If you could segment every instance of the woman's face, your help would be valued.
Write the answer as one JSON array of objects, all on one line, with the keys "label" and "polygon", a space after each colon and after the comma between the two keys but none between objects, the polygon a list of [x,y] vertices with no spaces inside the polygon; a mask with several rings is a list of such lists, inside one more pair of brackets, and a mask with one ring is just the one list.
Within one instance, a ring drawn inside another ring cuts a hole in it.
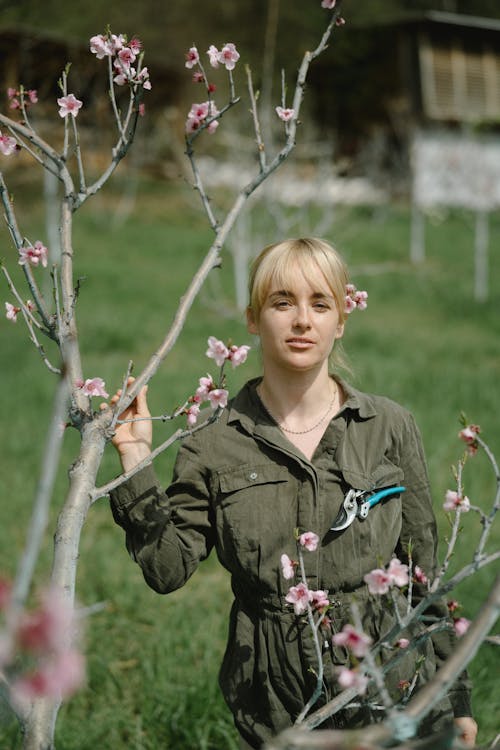
[{"label": "woman's face", "polygon": [[250,307],[247,313],[248,331],[260,337],[264,368],[280,368],[286,370],[304,371],[315,369],[328,368],[328,359],[336,339],[342,338],[344,327],[340,322],[338,310],[333,295],[323,274],[319,269],[306,278],[298,266],[290,275],[285,288],[272,280],[257,321]]}]

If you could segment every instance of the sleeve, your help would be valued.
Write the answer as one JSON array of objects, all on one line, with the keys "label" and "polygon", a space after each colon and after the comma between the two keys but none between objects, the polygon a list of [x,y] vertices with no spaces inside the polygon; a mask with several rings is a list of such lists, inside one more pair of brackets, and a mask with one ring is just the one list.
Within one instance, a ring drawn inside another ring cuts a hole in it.
[{"label": "sleeve", "polygon": [[[437,551],[438,541],[436,521],[433,509],[426,462],[420,434],[412,416],[409,415],[402,434],[400,461],[404,474],[405,492],[403,496],[403,512],[402,527],[398,552],[402,560],[408,561],[408,544],[411,543],[413,566],[418,565],[431,581],[436,574],[438,565]],[[471,686],[466,670],[459,677],[449,693],[455,717],[471,716]],[[437,667],[441,666],[451,654],[455,646],[456,636],[452,630],[446,630],[435,634],[432,638]],[[427,615],[441,619],[448,617],[447,603],[442,599],[432,604],[426,611]],[[426,594],[425,584],[415,583],[413,590],[413,602],[418,603]]]},{"label": "sleeve", "polygon": [[196,448],[186,442],[179,451],[174,469],[173,481],[166,491],[162,491],[152,467],[146,467],[110,494],[110,502],[114,520],[126,531],[126,546],[132,558],[140,565],[145,579],[149,586],[159,593],[167,593],[181,587],[194,572],[200,561],[207,557],[215,542],[210,509],[210,493],[207,468],[201,465]]}]

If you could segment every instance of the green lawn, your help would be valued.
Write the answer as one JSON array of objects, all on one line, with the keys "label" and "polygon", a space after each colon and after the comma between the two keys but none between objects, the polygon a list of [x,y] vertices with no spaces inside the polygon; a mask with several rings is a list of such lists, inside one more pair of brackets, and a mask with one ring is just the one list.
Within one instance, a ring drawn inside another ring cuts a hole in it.
[{"label": "green lawn", "polygon": [[[491,299],[481,306],[472,301],[473,235],[471,216],[455,214],[428,223],[426,261],[422,268],[414,269],[408,261],[409,212],[403,207],[339,210],[331,236],[355,271],[353,281],[370,292],[369,311],[351,316],[344,344],[353,364],[357,388],[389,395],[412,410],[422,430],[442,537],[449,527],[441,508],[444,491],[453,486],[450,467],[460,457],[462,446],[457,439],[460,410],[482,426],[483,436],[500,457],[500,437],[496,412],[500,377],[500,261],[491,257]],[[159,748],[222,750],[236,749],[235,731],[217,688],[217,672],[224,646],[230,596],[227,579],[214,558],[207,561],[184,589],[162,599],[149,590],[125,551],[121,530],[114,525],[105,500],[93,508],[84,529],[78,573],[78,599],[83,606],[105,601],[105,609],[92,616],[87,628],[88,684],[60,713],[56,746],[64,750],[155,750]],[[76,271],[83,279],[78,313],[86,378],[100,375],[112,392],[121,380],[131,356],[138,371],[162,338],[189,279],[212,238],[192,195],[160,183],[144,185],[144,196],[123,224],[113,220],[123,178],[81,211],[75,226]],[[12,575],[23,544],[55,382],[25,338],[21,321],[15,326],[0,319],[0,342],[3,366],[0,408],[3,418],[1,437],[0,571]],[[217,273],[218,285],[208,285],[193,308],[182,336],[150,387],[150,400],[154,413],[169,411],[195,389],[198,377],[211,367],[204,355],[208,335],[250,344],[242,320],[230,314],[231,272],[229,258]],[[499,656],[492,645],[484,644],[470,668],[475,684],[475,707],[483,743],[500,730]],[[481,455],[466,466],[465,489],[472,501],[487,510],[492,499],[495,478]],[[42,212],[29,186],[20,185],[16,194],[23,232],[33,239],[44,237]],[[475,614],[495,574],[491,568],[468,580],[457,594],[469,618]],[[452,569],[468,560],[480,529],[477,516],[467,514]],[[54,519],[66,488],[66,468],[78,451],[78,435],[65,436],[63,467],[59,474],[53,508]],[[253,349],[247,365],[228,374],[231,392],[260,369],[258,352]],[[20,748],[20,738],[1,707],[0,747]],[[50,567],[52,523],[38,570],[38,581],[45,581]],[[111,478],[119,467],[111,448],[103,461],[101,480]],[[0,251],[12,273],[16,270],[7,232],[3,230]],[[174,452],[158,460],[159,476],[167,483]],[[499,247],[500,216],[492,218],[491,247]],[[168,434],[168,425],[156,428],[158,442]],[[488,548],[499,547],[498,526]]]}]

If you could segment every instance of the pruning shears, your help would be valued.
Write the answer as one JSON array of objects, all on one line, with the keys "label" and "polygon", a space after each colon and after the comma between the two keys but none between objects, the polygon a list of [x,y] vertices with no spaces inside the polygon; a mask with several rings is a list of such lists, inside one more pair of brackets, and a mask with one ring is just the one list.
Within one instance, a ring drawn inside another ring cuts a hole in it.
[{"label": "pruning shears", "polygon": [[345,529],[352,524],[355,518],[366,519],[370,509],[379,502],[386,497],[404,492],[406,488],[403,486],[394,486],[377,490],[358,490],[351,488],[346,495],[341,508],[330,530],[333,531],[340,531]]}]

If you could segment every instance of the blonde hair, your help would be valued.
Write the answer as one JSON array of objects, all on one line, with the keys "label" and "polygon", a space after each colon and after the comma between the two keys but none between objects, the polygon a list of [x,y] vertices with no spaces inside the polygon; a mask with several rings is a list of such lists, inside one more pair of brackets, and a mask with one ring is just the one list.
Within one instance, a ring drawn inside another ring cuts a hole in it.
[{"label": "blonde hair", "polygon": [[[345,306],[346,286],[349,281],[347,266],[338,252],[326,241],[316,238],[299,238],[286,240],[266,246],[253,261],[250,271],[249,284],[249,307],[256,322],[258,322],[261,310],[268,295],[271,285],[275,284],[281,289],[287,289],[297,273],[297,267],[306,279],[321,271],[334,298],[339,316],[339,323],[344,324],[346,319]],[[339,340],[331,357],[331,365],[351,371]]]}]

